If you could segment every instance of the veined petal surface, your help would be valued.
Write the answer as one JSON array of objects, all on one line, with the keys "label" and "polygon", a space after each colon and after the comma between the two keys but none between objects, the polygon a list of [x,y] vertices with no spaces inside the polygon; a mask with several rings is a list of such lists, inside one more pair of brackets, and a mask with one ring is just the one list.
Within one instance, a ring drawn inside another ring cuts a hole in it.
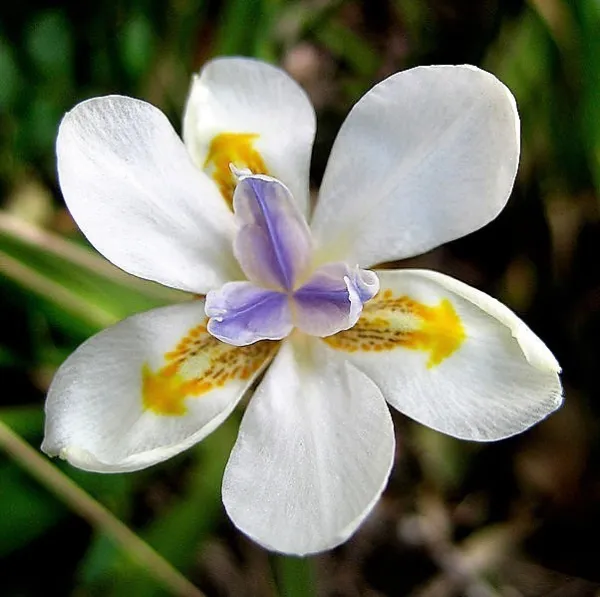
[{"label": "veined petal surface", "polygon": [[378,273],[381,286],[380,295],[365,305],[362,316],[354,328],[322,340],[370,377],[379,387],[388,402],[406,415],[430,427],[458,438],[482,441],[498,440],[521,432],[556,410],[562,404],[562,391],[559,376],[560,368],[553,355],[537,336],[508,308],[489,296],[452,278],[435,272],[419,270],[384,271]]},{"label": "veined petal surface", "polygon": [[272,357],[277,346],[274,342],[255,343],[250,347],[238,348],[222,343],[207,332],[203,300],[157,309],[131,317],[94,336],[77,349],[60,368],[51,385],[46,404],[46,429],[42,449],[50,455],[62,457],[79,468],[100,472],[121,472],[141,469],[166,459],[192,446],[211,432],[229,415],[248,387]]},{"label": "veined petal surface", "polygon": [[331,263],[317,269],[308,281],[294,293],[294,306],[295,324],[300,330],[311,335],[322,336],[327,336],[352,327],[358,319],[363,308],[363,303],[371,299],[379,290],[379,283],[377,277],[373,272],[366,270],[352,269],[343,263]]},{"label": "veined petal surface", "polygon": [[503,208],[510,194],[518,166],[519,152],[519,120],[514,99],[509,90],[491,74],[470,66],[436,66],[416,68],[393,75],[377,85],[356,104],[345,121],[334,144],[311,225],[315,245],[320,247],[323,260],[344,260],[366,267],[419,254],[476,230],[492,220]]},{"label": "veined petal surface", "polygon": [[311,102],[298,84],[281,69],[249,58],[218,58],[207,63],[192,83],[183,119],[183,136],[195,163],[213,176],[225,195],[232,193],[232,187],[226,189],[231,178],[228,168],[230,163],[241,169],[248,168],[255,174],[268,174],[280,180],[289,188],[301,211],[306,217],[309,209],[309,169],[312,146],[316,128],[316,118]]},{"label": "veined petal surface", "polygon": [[299,335],[286,340],[249,404],[242,422],[238,438],[225,471],[223,483],[223,502],[232,521],[244,532],[263,546],[281,552],[302,555],[325,550],[340,544],[352,534],[374,506],[386,483],[394,459],[394,436],[390,413],[380,391],[367,377],[333,352],[328,356],[321,340]]},{"label": "veined petal surface", "polygon": [[305,219],[294,202],[289,190],[278,180],[265,176],[246,176],[241,179],[235,191],[233,205],[238,229],[234,243],[234,253],[248,279],[254,283],[267,287],[283,290],[292,290],[298,277],[309,267],[312,256],[312,244],[309,229]]},{"label": "veined petal surface", "polygon": [[60,126],[57,142],[58,174],[63,195],[70,212],[89,241],[108,259],[129,273],[187,291],[203,293],[227,281],[241,277],[241,273],[232,252],[234,225],[233,219],[210,180],[194,166],[183,144],[162,112],[146,102],[119,96],[106,96],[85,101],[66,114]]},{"label": "veined petal surface", "polygon": [[287,294],[258,287],[249,282],[231,282],[224,285],[221,289],[208,293],[206,300],[205,314],[210,318],[207,329],[214,336],[220,340],[236,346],[245,346],[260,340],[278,340],[288,335],[293,327]]}]

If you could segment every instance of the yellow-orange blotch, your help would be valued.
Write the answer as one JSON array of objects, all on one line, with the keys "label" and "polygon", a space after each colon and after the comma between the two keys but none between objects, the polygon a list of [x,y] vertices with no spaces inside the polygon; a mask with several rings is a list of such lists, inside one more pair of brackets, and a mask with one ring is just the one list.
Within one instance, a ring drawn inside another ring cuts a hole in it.
[{"label": "yellow-orange blotch", "polygon": [[259,135],[255,133],[234,133],[228,132],[219,134],[212,139],[207,157],[205,161],[204,168],[217,184],[222,195],[231,209],[233,204],[233,195],[236,184],[236,180],[230,169],[230,163],[239,169],[248,169],[254,174],[268,174],[266,166],[260,153],[255,149],[254,144]]},{"label": "yellow-orange blotch", "polygon": [[360,319],[353,328],[323,339],[328,345],[337,350],[352,352],[387,351],[401,348],[424,351],[429,354],[427,367],[432,369],[459,349],[466,337],[463,325],[450,300],[442,299],[438,305],[428,306],[413,299],[406,295],[395,297],[390,289],[381,291],[375,299],[366,304]]},{"label": "yellow-orange blotch", "polygon": [[144,409],[166,416],[181,416],[187,413],[186,399],[198,397],[210,391],[224,386],[231,381],[243,381],[248,379],[261,368],[273,355],[279,343],[271,341],[263,341],[244,347],[231,346],[218,340],[208,333],[205,323],[189,330],[185,337],[181,339],[175,348],[164,355],[164,365],[156,371],[152,370],[148,364],[144,364],[142,371],[142,399]]}]

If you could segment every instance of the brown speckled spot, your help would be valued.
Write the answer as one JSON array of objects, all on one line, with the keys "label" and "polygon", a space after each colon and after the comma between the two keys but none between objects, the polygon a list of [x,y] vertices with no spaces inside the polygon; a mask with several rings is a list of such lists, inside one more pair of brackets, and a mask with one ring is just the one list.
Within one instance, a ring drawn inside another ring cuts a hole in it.
[{"label": "brown speckled spot", "polygon": [[429,352],[427,367],[431,368],[438,365],[460,348],[466,337],[464,327],[451,301],[445,298],[436,306],[428,306],[405,295],[395,297],[391,289],[385,289],[374,299],[366,304],[359,320],[353,328],[322,339],[331,347],[339,351],[354,352],[377,352],[394,350],[400,348]]},{"label": "brown speckled spot", "polygon": [[245,347],[237,347],[224,343],[210,335],[204,323],[188,331],[173,350],[164,354],[165,364],[155,372],[146,363],[142,370],[142,397],[144,408],[158,414],[168,416],[180,416],[186,413],[185,399],[198,397],[210,391],[224,386],[232,380],[247,380],[267,363],[274,355],[279,343],[274,341],[261,341]]}]

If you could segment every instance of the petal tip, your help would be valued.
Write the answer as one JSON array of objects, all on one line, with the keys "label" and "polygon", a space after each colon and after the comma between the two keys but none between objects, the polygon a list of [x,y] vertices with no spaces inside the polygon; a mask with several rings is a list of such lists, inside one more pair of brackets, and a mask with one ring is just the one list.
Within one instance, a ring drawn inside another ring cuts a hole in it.
[{"label": "petal tip", "polygon": [[44,439],[40,447],[40,450],[49,457],[52,458],[60,456],[60,449],[54,448],[47,439]]},{"label": "petal tip", "polygon": [[511,330],[513,336],[518,343],[528,363],[539,370],[551,372],[558,375],[563,371],[555,356],[540,338],[523,322],[518,320]]},{"label": "petal tip", "polygon": [[73,446],[65,446],[47,439],[44,439],[40,449],[51,458],[58,458],[80,469],[94,472],[100,470],[92,465],[96,460],[87,450]]}]

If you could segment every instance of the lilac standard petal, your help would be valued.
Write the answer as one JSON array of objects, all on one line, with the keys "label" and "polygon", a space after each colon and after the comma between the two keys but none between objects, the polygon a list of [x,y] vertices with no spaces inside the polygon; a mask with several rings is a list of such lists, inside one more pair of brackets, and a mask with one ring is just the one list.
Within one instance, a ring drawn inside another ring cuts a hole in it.
[{"label": "lilac standard petal", "polygon": [[210,318],[207,328],[210,333],[221,341],[237,346],[245,346],[264,339],[277,340],[283,338],[289,334],[293,328],[287,295],[276,291],[266,290],[258,287],[249,282],[231,282],[224,285],[221,289],[209,292],[206,297],[205,308],[206,315]]},{"label": "lilac standard petal", "polygon": [[357,268],[353,269],[342,263],[335,263],[325,265],[317,270],[306,284],[294,293],[294,305],[295,323],[298,328],[309,334],[324,337],[352,327],[357,321],[362,311],[364,302],[372,298],[379,290],[378,278],[374,272]]},{"label": "lilac standard petal", "polygon": [[294,202],[289,190],[280,182],[270,177],[261,175],[242,176],[235,191],[233,206],[239,228],[234,243],[234,253],[248,279],[258,285],[285,290],[292,290],[296,280],[308,266],[312,252],[311,238],[307,223]]}]

